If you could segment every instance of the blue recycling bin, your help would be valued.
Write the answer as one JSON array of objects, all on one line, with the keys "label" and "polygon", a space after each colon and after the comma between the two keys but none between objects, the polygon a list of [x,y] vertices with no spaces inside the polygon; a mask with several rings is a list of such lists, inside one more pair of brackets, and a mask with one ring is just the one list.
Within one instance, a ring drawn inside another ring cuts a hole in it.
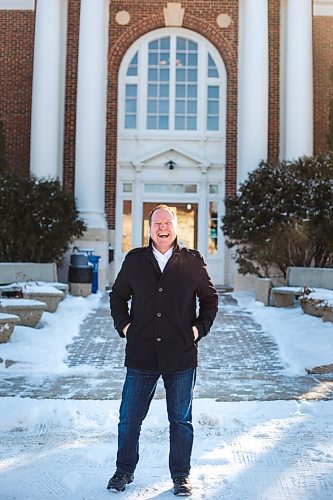
[{"label": "blue recycling bin", "polygon": [[98,271],[99,259],[102,257],[100,256],[90,254],[88,257],[89,261],[93,266],[93,270],[92,289],[92,293],[97,293],[98,289]]}]

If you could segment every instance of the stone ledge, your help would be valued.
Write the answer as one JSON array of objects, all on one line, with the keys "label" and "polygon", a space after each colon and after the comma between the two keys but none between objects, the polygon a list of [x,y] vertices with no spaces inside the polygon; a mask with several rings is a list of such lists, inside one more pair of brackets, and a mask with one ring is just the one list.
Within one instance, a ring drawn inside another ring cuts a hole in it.
[{"label": "stone ledge", "polygon": [[10,338],[13,332],[15,325],[20,322],[20,318],[17,315],[11,314],[0,313],[0,343],[3,343],[7,342]]},{"label": "stone ledge", "polygon": [[20,320],[20,325],[24,326],[35,327],[41,319],[43,313],[47,306],[44,302],[37,301],[33,300],[23,299],[4,299],[0,298],[0,312],[4,313],[11,314],[18,316]]}]

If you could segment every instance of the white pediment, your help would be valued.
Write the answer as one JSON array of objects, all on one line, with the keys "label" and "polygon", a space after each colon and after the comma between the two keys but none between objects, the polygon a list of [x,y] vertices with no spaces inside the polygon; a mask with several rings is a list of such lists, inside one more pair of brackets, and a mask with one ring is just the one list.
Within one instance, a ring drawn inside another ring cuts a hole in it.
[{"label": "white pediment", "polygon": [[175,148],[171,147],[152,151],[137,159],[133,164],[136,168],[140,165],[140,169],[145,168],[154,168],[171,165],[175,168],[183,168],[196,167],[206,171],[210,166],[208,162],[203,159],[193,155],[187,151],[179,148]]}]

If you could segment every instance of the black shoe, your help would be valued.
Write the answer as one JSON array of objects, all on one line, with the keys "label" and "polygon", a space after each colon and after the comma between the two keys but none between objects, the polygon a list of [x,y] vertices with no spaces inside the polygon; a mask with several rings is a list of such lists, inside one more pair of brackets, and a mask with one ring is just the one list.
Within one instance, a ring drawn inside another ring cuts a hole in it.
[{"label": "black shoe", "polygon": [[188,477],[181,476],[177,476],[173,478],[174,488],[174,495],[181,496],[190,496],[192,493],[192,487]]},{"label": "black shoe", "polygon": [[107,487],[108,490],[112,489],[117,491],[122,492],[125,490],[127,484],[132,483],[134,479],[134,475],[129,473],[116,470],[116,471],[109,481]]}]

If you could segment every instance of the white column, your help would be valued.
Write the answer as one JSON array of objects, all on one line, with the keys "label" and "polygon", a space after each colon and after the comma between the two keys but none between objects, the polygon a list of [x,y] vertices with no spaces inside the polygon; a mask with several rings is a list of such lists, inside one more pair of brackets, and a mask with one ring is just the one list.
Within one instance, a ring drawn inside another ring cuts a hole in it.
[{"label": "white column", "polygon": [[32,100],[30,172],[38,178],[45,177],[61,177],[61,172],[63,137],[64,88],[65,84],[65,45],[63,40],[66,36],[67,6],[67,0],[38,0],[36,11],[33,72]]},{"label": "white column", "polygon": [[104,210],[105,172],[106,109],[107,69],[108,14],[108,0],[81,0],[79,46],[78,71],[77,106],[76,147],[75,194],[80,212],[90,228],[106,228],[106,223]]},{"label": "white column", "polygon": [[303,155],[311,155],[313,152],[313,90],[312,49],[312,0],[287,0],[287,10],[286,51],[286,88],[285,93],[286,99],[285,106],[285,150],[284,158],[290,160]]},{"label": "white column", "polygon": [[238,103],[238,184],[245,180],[248,172],[256,168],[261,160],[267,158],[268,144],[268,0],[240,0],[239,56],[238,87],[239,94]]}]

